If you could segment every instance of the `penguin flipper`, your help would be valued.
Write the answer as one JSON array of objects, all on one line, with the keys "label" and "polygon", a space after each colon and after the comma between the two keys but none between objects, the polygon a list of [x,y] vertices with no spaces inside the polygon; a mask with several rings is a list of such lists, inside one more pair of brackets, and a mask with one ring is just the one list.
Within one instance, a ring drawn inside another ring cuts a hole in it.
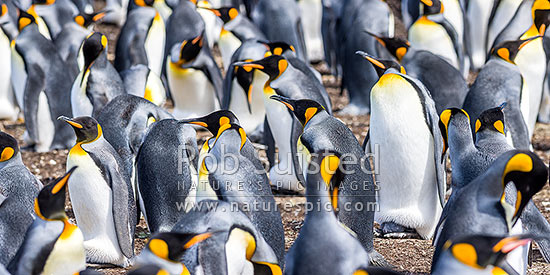
[{"label": "penguin flipper", "polygon": [[25,125],[30,139],[33,145],[38,142],[38,117],[39,97],[40,93],[44,90],[45,86],[45,74],[41,68],[36,64],[29,65],[28,72],[27,72],[29,76],[26,81],[24,94],[24,109]]},{"label": "penguin flipper", "polygon": [[304,187],[306,182],[304,177],[302,168],[300,165],[299,160],[300,156],[298,154],[298,141],[300,137],[303,132],[303,127],[296,117],[293,115],[292,111],[288,110],[293,119],[290,141],[291,142],[292,160],[295,165],[294,169],[298,180]]},{"label": "penguin flipper", "polygon": [[370,147],[370,141],[369,143],[370,137],[370,127],[368,131],[367,130],[367,135],[366,135],[362,146],[365,153],[371,153],[372,151]]},{"label": "penguin flipper", "polygon": [[220,102],[221,109],[229,109],[229,105],[231,100],[231,96],[232,84],[234,76],[235,66],[232,64],[230,64],[226,73],[225,78],[223,81],[222,91],[223,93],[223,102]]},{"label": "penguin flipper", "polygon": [[307,51],[304,34],[303,27],[301,21],[301,19],[299,18],[296,24],[296,31],[298,42],[300,45],[299,46],[302,52],[301,55],[303,59],[304,62],[308,62]]},{"label": "penguin flipper", "polygon": [[217,98],[220,104],[221,105],[224,101],[223,85],[223,81],[222,76],[220,70],[217,65],[210,53],[207,54],[209,58],[205,58],[205,63],[203,68],[202,69],[205,74],[214,87]]},{"label": "penguin flipper", "polygon": [[[532,200],[527,204],[527,205],[521,215],[522,222],[524,227],[526,231],[535,235],[546,236],[550,235],[550,224],[541,213]],[[550,240],[545,238],[541,238],[535,240],[535,241],[539,247],[541,253],[546,262],[550,262]]]},{"label": "penguin flipper", "polygon": [[[461,73],[462,72],[464,68],[464,50],[461,45],[462,45],[462,41],[459,41],[458,34],[450,22],[441,14],[440,15],[434,16],[433,21],[439,24],[443,27],[444,27],[452,42],[454,47],[455,53],[457,54],[457,58],[459,65]],[[432,16],[430,16],[430,19],[432,19]]]},{"label": "penguin flipper", "polygon": [[269,168],[273,167],[275,164],[275,143],[273,135],[271,130],[269,124],[267,117],[266,117],[264,121],[264,128],[263,139],[264,143],[267,147],[266,153],[269,164]]},{"label": "penguin flipper", "polygon": [[146,37],[143,32],[136,32],[135,36],[133,37],[131,46],[128,51],[129,56],[130,60],[129,59],[130,66],[136,65],[139,64],[148,65],[148,62],[147,55],[145,47]]}]

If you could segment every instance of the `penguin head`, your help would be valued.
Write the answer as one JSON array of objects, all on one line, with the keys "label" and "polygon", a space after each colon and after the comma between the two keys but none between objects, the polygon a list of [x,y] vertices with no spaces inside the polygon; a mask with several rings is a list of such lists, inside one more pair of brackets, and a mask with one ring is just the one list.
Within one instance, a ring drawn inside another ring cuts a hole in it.
[{"label": "penguin head", "polygon": [[405,70],[401,65],[396,62],[392,60],[382,60],[378,59],[373,56],[366,53],[362,51],[357,51],[356,54],[361,56],[367,60],[372,64],[378,75],[380,78],[387,70],[391,69],[394,69],[403,74],[406,74]]},{"label": "penguin head", "polygon": [[275,42],[259,41],[261,43],[265,45],[268,50],[268,52],[266,52],[265,57],[272,55],[282,55],[286,53],[291,52],[295,55],[296,51],[294,47],[288,43],[279,41]]},{"label": "penguin head", "polygon": [[179,45],[178,54],[174,53],[174,57],[176,56],[180,57],[176,61],[172,60],[176,65],[180,66],[195,59],[199,54],[201,50],[204,43],[204,38],[202,34],[190,40],[185,40]]},{"label": "penguin head", "polygon": [[301,123],[304,126],[317,114],[325,110],[325,108],[317,102],[313,100],[305,99],[295,100],[285,97],[277,95],[272,95],[270,98],[278,101],[284,104],[289,110],[293,112],[296,117]]},{"label": "penguin head", "polygon": [[85,64],[84,67],[84,72],[88,71],[94,62],[100,55],[100,54],[104,52],[107,47],[108,40],[106,36],[98,32],[93,32],[85,39],[82,46],[82,50],[84,57]]},{"label": "penguin head", "polygon": [[55,3],[55,0],[32,0],[32,4],[35,5],[51,5]]},{"label": "penguin head", "polygon": [[[507,265],[503,265],[506,255],[517,248],[528,244],[532,240],[532,236],[528,235],[509,236],[503,237],[484,235],[463,235],[454,240],[449,240],[444,244],[443,251],[447,251],[455,260],[467,266],[478,269],[485,269],[490,266],[495,266],[494,272],[496,268],[508,271]],[[508,272],[504,274],[515,274]]]},{"label": "penguin head", "polygon": [[372,36],[394,56],[401,62],[411,45],[410,45],[409,41],[406,40],[401,38],[391,37],[393,38],[387,37],[383,37],[375,35],[369,32],[368,33]]},{"label": "penguin head", "polygon": [[[238,83],[242,88],[244,92],[247,99],[247,104],[249,112],[252,113],[251,109],[252,99],[252,90],[253,86],[252,85],[254,72],[252,68],[248,67],[234,66],[234,76],[236,79]],[[248,60],[244,60],[244,62],[248,62],[253,61],[250,59],[246,59]]]},{"label": "penguin head", "polygon": [[66,220],[67,218],[64,207],[65,205],[66,189],[67,183],[71,175],[77,167],[73,166],[63,177],[57,179],[49,184],[44,186],[35,199],[34,208],[37,216],[44,220]]},{"label": "penguin head", "polygon": [[[527,151],[513,150],[510,154],[503,156],[508,158],[502,176],[502,181],[503,191],[507,183],[511,182],[515,185],[517,192],[517,198],[514,207],[514,213],[510,221],[512,225],[515,225],[526,205],[537,192],[541,190],[548,179],[548,169],[541,159],[533,152]],[[501,200],[504,203],[505,192],[503,192]]]},{"label": "penguin head", "polygon": [[430,15],[443,13],[444,9],[443,5],[440,0],[419,0],[422,4],[423,10],[422,14],[425,15]]},{"label": "penguin head", "polygon": [[269,81],[267,81],[266,85],[269,85],[270,82],[276,79],[284,73],[289,66],[288,62],[284,56],[278,55],[272,55],[260,60],[248,62],[237,62],[233,64],[236,66],[240,66],[244,68],[257,69],[265,73],[269,76]]},{"label": "penguin head", "polygon": [[11,159],[19,153],[19,148],[17,140],[15,138],[8,134],[3,132],[0,132],[0,163],[5,162]]},{"label": "penguin head", "polygon": [[96,140],[102,136],[102,129],[99,123],[93,118],[88,116],[84,116],[73,118],[72,119],[61,115],[58,119],[64,121],[72,126],[77,138],[77,143],[88,143]]},{"label": "penguin head", "polygon": [[238,120],[234,113],[228,110],[219,110],[202,117],[180,120],[179,123],[185,123],[192,124],[204,127],[208,129],[213,135],[217,136],[222,128],[229,127],[226,125],[235,124],[239,124]]},{"label": "penguin head", "polygon": [[550,23],[550,9],[537,9],[535,10],[534,11],[534,24],[539,34],[539,35],[544,36],[547,28]]},{"label": "penguin head", "polygon": [[496,46],[491,50],[491,54],[504,60],[512,64],[515,64],[514,60],[521,49],[530,42],[537,38],[540,38],[540,36],[536,36],[525,40],[505,41]]},{"label": "penguin head", "polygon": [[476,121],[475,126],[475,132],[477,133],[487,129],[487,130],[494,131],[501,133],[502,135],[506,135],[505,123],[503,109],[506,105],[506,101],[504,103],[497,107],[486,110],[481,113]]},{"label": "penguin head", "polygon": [[137,6],[144,7],[152,7],[154,3],[154,0],[133,0],[133,1]]},{"label": "penguin head", "polygon": [[438,124],[443,138],[444,144],[442,155],[442,160],[443,160],[449,145],[448,141],[449,127],[450,123],[456,124],[457,128],[462,129],[467,129],[469,134],[470,128],[470,119],[468,114],[465,110],[456,108],[450,108],[443,111],[440,115],[440,119]]},{"label": "penguin head", "polygon": [[103,18],[106,14],[106,12],[104,11],[94,13],[90,14],[84,13],[80,13],[73,18],[74,22],[83,27],[86,28],[92,24],[92,23],[97,22]]},{"label": "penguin head", "polygon": [[151,237],[146,246],[147,250],[157,257],[170,262],[179,262],[179,260],[186,250],[199,243],[211,237],[212,233],[209,232],[200,234],[188,234],[173,232],[161,232],[163,233],[158,233]]},{"label": "penguin head", "polygon": [[226,7],[216,8],[218,9],[203,7],[198,7],[209,10],[222,20],[224,24],[225,24],[236,18],[239,14],[239,12],[236,8],[230,7]]},{"label": "penguin head", "polygon": [[33,15],[30,14],[23,10],[19,10],[18,24],[18,28],[20,32],[26,27],[33,24],[36,24],[36,21]]}]

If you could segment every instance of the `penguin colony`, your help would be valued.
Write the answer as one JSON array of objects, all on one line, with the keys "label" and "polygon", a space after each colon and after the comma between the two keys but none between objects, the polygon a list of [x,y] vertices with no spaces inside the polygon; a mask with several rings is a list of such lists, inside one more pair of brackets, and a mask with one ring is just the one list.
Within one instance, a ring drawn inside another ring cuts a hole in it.
[{"label": "penguin colony", "polygon": [[[385,0],[106,0],[104,9],[95,11],[92,0],[0,0],[0,120],[24,121],[25,131],[20,140],[0,131],[0,274],[97,274],[89,265],[125,267],[130,274],[400,274],[373,246],[373,237],[430,239],[435,248],[431,269],[432,274],[527,274],[532,242],[536,243],[545,261],[550,263],[550,224],[531,199],[548,183],[548,166],[533,151],[531,142],[536,122],[550,123],[550,41],[546,31],[550,23],[550,0],[401,0],[401,14],[394,14]],[[319,74],[310,64],[324,62],[332,75],[340,78],[350,103],[338,113],[349,115],[370,114],[369,128],[365,140],[360,142],[342,121],[333,116],[333,105]],[[44,152],[69,148],[64,175],[48,183],[39,181],[22,162],[23,151]],[[305,221],[292,246],[286,251],[283,222],[273,194],[306,195]],[[95,24],[111,24],[121,28],[110,60],[108,35],[93,30]],[[151,235],[142,251],[135,250],[136,224],[143,218]],[[395,22],[401,18],[407,30],[406,38],[395,36]],[[265,148],[268,165],[259,160],[258,148]],[[75,221],[70,221],[65,206],[68,199]],[[464,79],[473,72],[478,75],[470,86]],[[447,182],[447,160],[452,168],[451,182]],[[209,136],[202,144],[196,133]]]}]

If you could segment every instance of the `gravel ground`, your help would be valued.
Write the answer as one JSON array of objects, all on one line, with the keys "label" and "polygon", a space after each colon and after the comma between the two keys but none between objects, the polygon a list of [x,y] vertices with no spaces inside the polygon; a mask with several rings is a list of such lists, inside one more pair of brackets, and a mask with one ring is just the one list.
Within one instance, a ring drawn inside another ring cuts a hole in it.
[{"label": "gravel ground", "polygon": [[[393,239],[375,238],[375,248],[398,270],[410,274],[425,274],[429,272],[433,250],[430,240],[408,239]],[[347,103],[347,96],[339,90],[340,80],[326,74],[326,67],[322,63],[314,67],[323,73],[323,82],[332,99],[335,116],[342,120],[353,132],[361,143],[367,132],[369,124],[369,115],[361,116],[339,115],[337,111],[342,109]],[[22,152],[23,160],[32,173],[45,183],[64,174],[68,150],[57,150],[52,152],[44,153]],[[303,223],[305,198],[301,196],[292,196],[276,195],[277,204],[284,204],[286,207],[280,207],[284,225],[285,235],[285,245],[288,250],[296,238]],[[537,124],[533,140],[535,151],[547,164],[550,156],[550,125]],[[527,274],[550,274],[550,264],[546,264],[542,258],[538,249],[534,245],[532,263]],[[550,189],[547,184],[543,191],[537,194],[533,199],[546,218],[550,218]],[[0,121],[0,129],[16,137],[21,145],[24,126],[22,119],[15,122]],[[105,34],[109,40],[109,59],[113,61],[116,38],[120,30],[114,26],[100,25],[95,28]],[[135,252],[139,253],[145,244],[149,235],[143,218],[136,229],[136,241]],[[105,274],[124,274],[127,270],[122,268],[91,265],[91,267]],[[401,36],[407,34],[400,20],[396,17],[396,35]],[[395,14],[400,14],[399,7],[399,0],[387,0]],[[74,217],[70,203],[67,199],[66,210],[74,223]],[[208,134],[199,131],[198,137],[201,144]],[[95,8],[101,8],[103,3],[98,3]],[[448,179],[450,179],[450,166],[448,166]],[[259,156],[266,156],[262,149]],[[468,80],[475,79],[473,75]]]}]

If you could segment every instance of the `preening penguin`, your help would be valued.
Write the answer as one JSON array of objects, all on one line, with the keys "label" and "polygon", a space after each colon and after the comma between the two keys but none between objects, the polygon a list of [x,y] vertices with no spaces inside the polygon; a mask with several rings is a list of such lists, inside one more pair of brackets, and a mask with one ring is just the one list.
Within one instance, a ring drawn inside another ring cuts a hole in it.
[{"label": "preening penguin", "polygon": [[[512,150],[503,154],[491,164],[490,168],[458,192],[453,208],[450,211],[439,236],[435,243],[436,248],[433,259],[432,267],[436,267],[444,249],[447,241],[466,234],[508,234],[519,219],[523,210],[530,200],[532,196],[542,189],[548,178],[548,171],[546,166],[534,153],[527,151]],[[517,200],[513,207],[504,201],[506,184],[512,182],[516,189]],[[506,261],[512,263],[512,259]]]},{"label": "preening penguin", "polygon": [[0,255],[0,265],[7,265],[16,253],[23,241],[23,236],[22,234],[33,221],[33,201],[42,187],[42,183],[26,168],[22,161],[20,150],[16,139],[4,132],[0,132],[0,249],[2,252]]},{"label": "preening penguin", "polygon": [[[524,94],[523,78],[519,70],[514,61],[520,48],[526,45],[530,40],[506,41],[496,47],[491,51],[491,55],[487,63],[483,66],[464,101],[463,108],[471,117],[476,118],[485,110],[498,106],[503,102],[507,102],[507,107],[503,110],[506,117],[506,126],[513,142],[513,147],[520,149],[529,149],[530,145],[530,140],[527,126],[524,119],[520,106],[523,101],[528,99],[521,98]],[[471,121],[471,125],[472,133],[475,129],[475,121]]]},{"label": "preening penguin", "polygon": [[152,124],[143,139],[143,143],[139,149],[136,159],[136,174],[140,206],[151,232],[169,232],[185,213],[177,204],[185,202],[191,188],[197,185],[197,165],[199,153],[197,146],[195,130],[189,125],[184,124],[172,119],[165,119]]},{"label": "preening penguin", "polygon": [[84,65],[81,69],[79,74],[74,81],[71,91],[71,102],[73,115],[78,116],[97,116],[98,112],[110,101],[118,96],[126,93],[123,83],[119,75],[107,58],[107,37],[99,32],[94,32],[86,38],[82,45],[82,50],[84,57]]},{"label": "preening penguin", "polygon": [[511,252],[520,247],[527,245],[533,237],[529,235],[521,235],[511,236],[503,235],[499,236],[478,234],[480,235],[466,235],[447,241],[437,265],[432,269],[432,274],[436,275],[467,274],[478,275],[487,274],[498,274],[503,272],[506,274],[517,274],[516,270],[510,269],[510,266],[506,264],[505,257]]},{"label": "preening penguin", "polygon": [[166,67],[166,72],[171,95],[174,102],[174,117],[179,119],[202,116],[220,108],[220,104],[223,100],[222,88],[223,82],[221,73],[210,52],[210,49],[204,44],[205,39],[202,34],[194,38],[182,41],[178,44],[173,45],[167,58]]},{"label": "preening penguin", "polygon": [[77,143],[69,152],[67,159],[67,170],[78,165],[68,183],[69,193],[78,227],[80,228],[84,236],[84,244],[87,262],[94,263],[108,263],[125,267],[132,263],[134,254],[133,247],[133,239],[136,222],[136,206],[131,184],[129,177],[123,172],[122,161],[111,145],[104,139],[101,127],[93,117],[78,117],[73,119],[61,116],[59,119],[67,123],[73,128],[77,138]]},{"label": "preening penguin", "polygon": [[166,91],[162,81],[158,75],[145,65],[141,64],[137,64],[124,71],[121,72],[120,75],[124,84],[124,87],[128,94],[130,94],[141,97],[149,101],[158,106],[162,106],[166,101]]},{"label": "preening penguin", "polygon": [[184,253],[192,247],[199,244],[212,236],[212,233],[209,232],[193,234],[187,234],[175,232],[164,232],[153,235],[135,262],[139,266],[155,265],[164,270],[166,274],[174,275],[187,274],[192,274],[185,264],[181,262]]},{"label": "preening penguin", "polygon": [[[329,115],[320,104],[311,100],[294,100],[279,96],[270,97],[284,104],[298,119],[304,128],[298,142],[299,146],[305,147],[306,160],[302,167],[308,167],[307,159],[328,151],[338,154],[342,158],[342,162],[350,161],[346,163],[341,163],[339,167],[349,173],[337,173],[330,195],[337,218],[344,225],[353,231],[363,247],[368,253],[371,264],[379,266],[388,265],[383,256],[373,249],[373,230],[374,212],[376,208],[376,204],[374,180],[371,173],[373,172],[368,159],[365,155],[363,150],[351,131],[339,120]],[[308,176],[308,171],[304,171],[304,177]],[[306,185],[306,196],[308,190]]]},{"label": "preening penguin", "polygon": [[73,274],[86,269],[86,257],[83,243],[84,241],[83,235],[79,228],[69,222],[65,210],[66,185],[69,179],[76,167],[73,167],[62,177],[45,186],[34,200],[34,208],[36,217],[34,221],[27,230],[25,236],[24,241],[8,268],[11,273],[15,275],[32,274]]},{"label": "preening penguin", "polygon": [[304,223],[297,238],[287,254],[285,274],[355,274],[360,268],[366,268],[369,264],[369,256],[356,237],[339,222],[335,214],[335,197],[333,191],[338,189],[341,172],[339,172],[341,161],[339,157],[331,153],[323,153],[317,151],[314,153],[321,153],[313,156],[307,173],[306,188],[307,203],[313,208],[306,211]]},{"label": "preening penguin", "polygon": [[55,119],[62,114],[71,114],[71,105],[66,101],[70,96],[71,82],[74,76],[66,68],[65,64],[59,55],[53,43],[40,34],[33,16],[21,10],[18,21],[18,27],[21,33],[11,42],[12,56],[11,68],[12,73],[11,78],[17,102],[24,114],[26,130],[27,130],[26,147],[41,152],[57,149],[69,148],[75,139],[70,130],[65,127],[62,122]]},{"label": "preening penguin", "polygon": [[158,11],[152,7],[154,0],[133,0],[139,7],[129,11],[127,19],[121,30],[116,46],[116,56],[114,64],[116,69],[121,72],[129,68],[134,65],[141,64],[147,65],[155,74],[161,75],[164,55],[166,33],[164,21]]},{"label": "preening penguin", "polygon": [[438,118],[434,103],[429,92],[420,81],[405,75],[404,69],[394,61],[379,60],[363,52],[357,52],[374,66],[380,78],[371,91],[371,113],[369,133],[365,142],[365,152],[382,152],[393,157],[388,158],[380,157],[376,179],[379,183],[378,200],[380,211],[375,213],[375,220],[381,224],[383,233],[394,233],[400,235],[413,228],[424,239],[430,238],[433,234],[444,204],[445,182],[445,169],[442,154],[444,145],[439,128],[437,124]]},{"label": "preening penguin", "polygon": [[461,73],[441,57],[426,50],[418,50],[411,46],[408,41],[398,38],[379,37],[375,36],[379,43],[387,48],[390,53],[397,58],[397,59],[406,70],[407,75],[414,77],[424,84],[429,91],[435,103],[438,115],[447,108],[462,106],[465,98],[468,92],[468,86]]}]

